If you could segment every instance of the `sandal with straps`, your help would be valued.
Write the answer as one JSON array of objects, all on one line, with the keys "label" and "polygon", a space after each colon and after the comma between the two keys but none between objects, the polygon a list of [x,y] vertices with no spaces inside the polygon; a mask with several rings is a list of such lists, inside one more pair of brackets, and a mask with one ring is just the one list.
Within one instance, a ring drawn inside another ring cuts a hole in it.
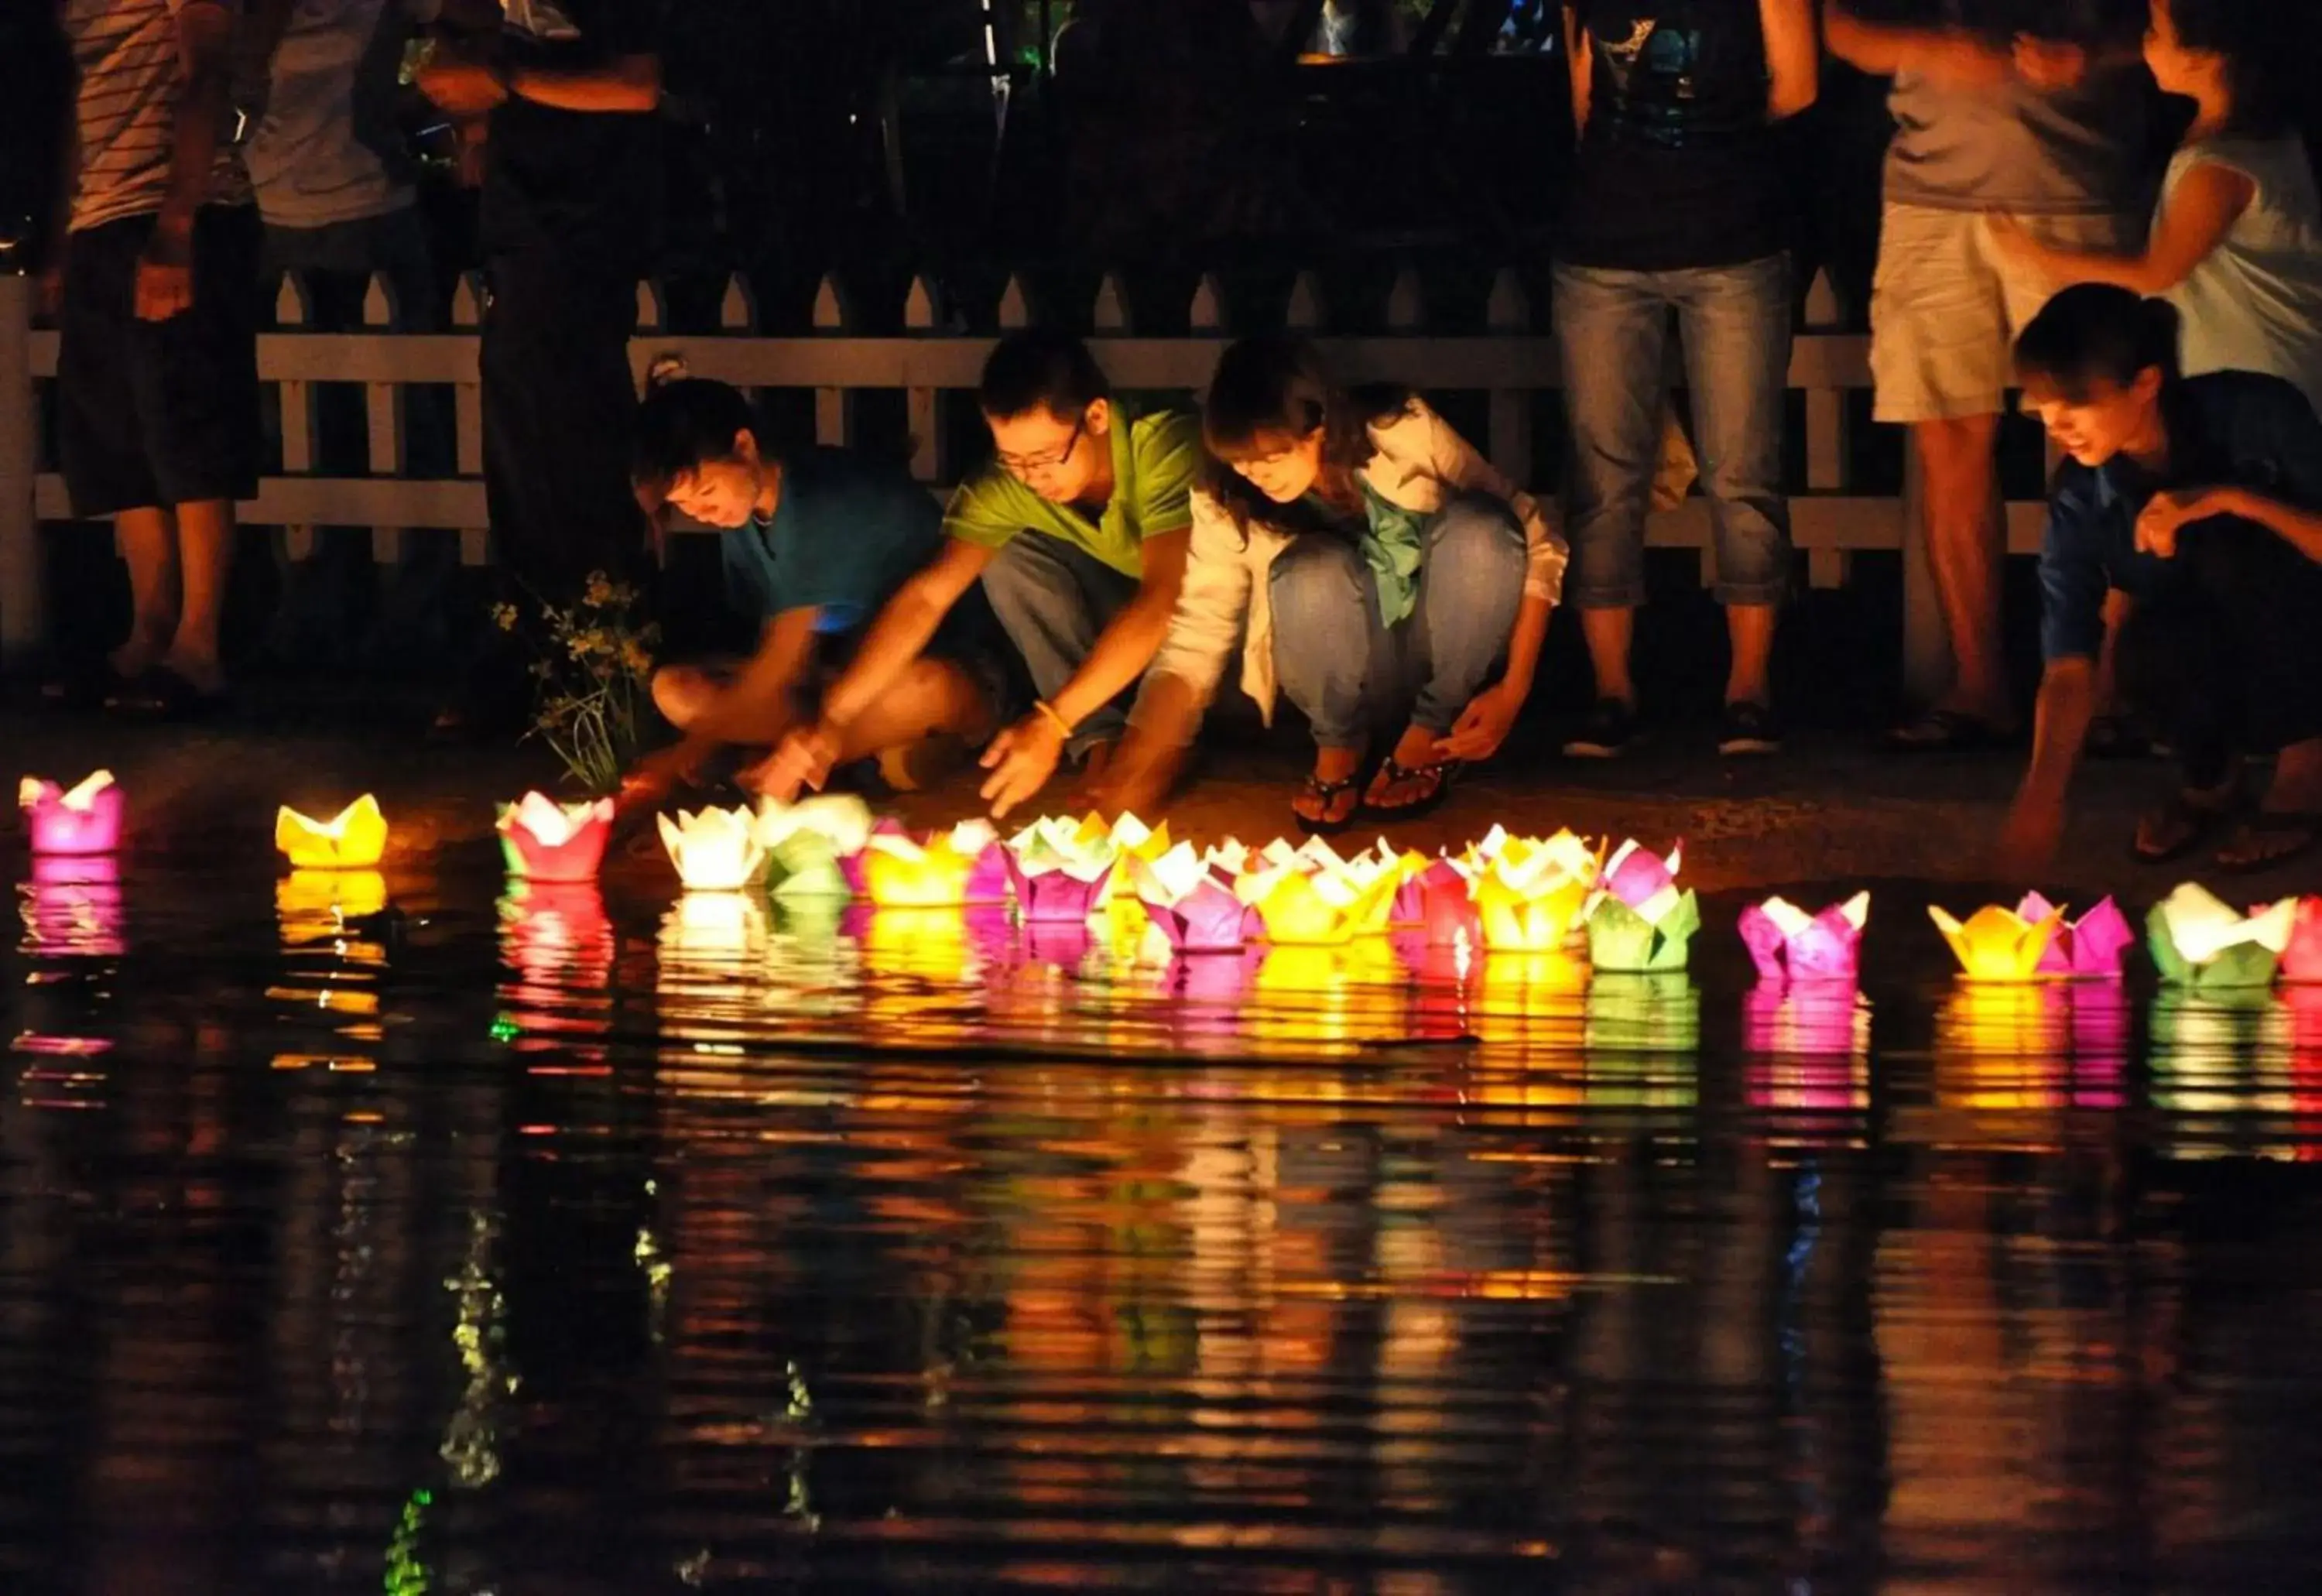
[{"label": "sandal with straps", "polygon": [[1434,781],[1434,786],[1427,796],[1411,803],[1399,805],[1381,804],[1365,799],[1363,812],[1378,818],[1417,819],[1433,812],[1447,799],[1464,761],[1446,760],[1407,767],[1391,755],[1382,761],[1377,778],[1390,788],[1410,781]]},{"label": "sandal with straps", "polygon": [[1342,817],[1335,820],[1328,817],[1331,807],[1339,795],[1357,788],[1359,779],[1357,774],[1334,781],[1326,781],[1310,773],[1301,794],[1316,799],[1323,817],[1311,818],[1293,807],[1294,818],[1304,834],[1321,836],[1335,835],[1346,831],[1363,811],[1359,801]]}]

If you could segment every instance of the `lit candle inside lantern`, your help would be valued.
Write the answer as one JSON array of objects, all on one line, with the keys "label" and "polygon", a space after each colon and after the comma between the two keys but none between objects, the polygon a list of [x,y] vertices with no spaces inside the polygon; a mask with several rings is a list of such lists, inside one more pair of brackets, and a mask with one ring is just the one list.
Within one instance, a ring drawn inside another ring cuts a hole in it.
[{"label": "lit candle inside lantern", "polygon": [[759,839],[768,851],[773,895],[783,899],[852,897],[861,883],[848,874],[848,862],[858,861],[878,825],[868,805],[859,796],[826,793],[785,805],[770,798],[761,800],[758,815]]},{"label": "lit candle inside lantern", "polygon": [[123,794],[109,771],[98,770],[68,790],[50,780],[27,777],[19,783],[20,807],[25,815],[32,853],[51,855],[93,855],[114,853],[119,847],[124,811]]},{"label": "lit candle inside lantern", "polygon": [[2110,980],[2120,976],[2122,954],[2135,940],[2134,932],[2112,898],[2107,896],[2076,920],[2064,918],[2061,907],[2052,905],[2037,891],[2027,894],[2018,907],[2018,917],[2030,924],[2056,917],[2057,929],[2043,954],[2039,968],[2043,974]]},{"label": "lit candle inside lantern", "polygon": [[1065,834],[1020,834],[1007,845],[1006,864],[1019,915],[1027,925],[1064,925],[1084,923],[1097,906],[1114,873],[1118,852],[1108,835],[1100,832],[1092,838],[1075,831]]},{"label": "lit candle inside lantern", "polygon": [[2052,912],[2034,922],[2002,906],[1980,907],[1963,924],[1940,907],[1930,906],[1929,914],[1959,960],[1961,969],[1970,980],[1997,982],[2024,981],[2035,979],[2048,946],[2061,923],[2061,913]]},{"label": "lit candle inside lantern", "polygon": [[862,855],[864,890],[875,905],[898,908],[935,908],[1003,900],[1007,888],[1007,854],[989,822],[970,820],[921,841],[906,834],[874,832]]},{"label": "lit candle inside lantern", "polygon": [[757,883],[766,867],[766,851],[753,816],[747,809],[710,807],[696,813],[680,811],[674,818],[666,813],[656,816],[659,833],[681,883],[690,889],[706,891],[740,891]]},{"label": "lit candle inside lantern", "polygon": [[317,821],[286,807],[279,809],[275,834],[277,846],[295,869],[330,870],[360,870],[376,866],[382,857],[388,835],[388,824],[374,796],[365,793],[328,821]]},{"label": "lit candle inside lantern", "polygon": [[1191,844],[1181,843],[1153,862],[1136,861],[1134,870],[1137,896],[1156,926],[1177,953],[1240,951],[1256,933],[1257,912],[1235,893],[1228,869],[1212,856],[1197,853]]},{"label": "lit candle inside lantern", "polygon": [[1761,977],[1769,981],[1854,980],[1858,971],[1860,937],[1867,921],[1871,896],[1866,891],[1811,916],[1778,896],[1742,910],[1739,931]]},{"label": "lit candle inside lantern", "polygon": [[2295,931],[2299,907],[2296,898],[2286,898],[2245,917],[2235,912],[2198,884],[2188,882],[2154,907],[2147,919],[2148,945],[2164,982],[2202,990],[2253,989],[2270,986]]},{"label": "lit candle inside lantern", "polygon": [[548,883],[593,880],[599,871],[611,829],[615,806],[609,797],[589,803],[560,804],[537,790],[527,792],[517,803],[498,807],[497,827],[508,875]]},{"label": "lit candle inside lantern", "polygon": [[1399,880],[1391,857],[1385,862],[1368,854],[1345,861],[1317,837],[1294,849],[1280,839],[1267,846],[1235,880],[1235,895],[1257,909],[1268,942],[1326,946],[1385,931]]}]

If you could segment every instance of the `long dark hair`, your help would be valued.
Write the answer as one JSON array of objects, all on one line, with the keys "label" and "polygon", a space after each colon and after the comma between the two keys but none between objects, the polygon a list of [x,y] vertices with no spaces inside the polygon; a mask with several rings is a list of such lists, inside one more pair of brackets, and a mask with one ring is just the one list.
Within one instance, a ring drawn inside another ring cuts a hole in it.
[{"label": "long dark hair", "polygon": [[2130,386],[2145,369],[2160,370],[2164,392],[2173,389],[2180,378],[2180,316],[2175,307],[2163,299],[2141,297],[2129,289],[2112,285],[2084,283],[2061,289],[2028,324],[2015,342],[2014,358],[2018,380],[2043,378],[2076,402],[2088,397],[2091,383],[2099,378],[2117,387]]},{"label": "long dark hair", "polygon": [[1220,357],[1202,408],[1207,457],[1201,485],[1227,512],[1245,536],[1253,522],[1294,534],[1333,530],[1333,524],[1303,505],[1280,505],[1253,487],[1233,466],[1322,431],[1321,465],[1325,479],[1348,482],[1375,454],[1370,426],[1408,411],[1414,398],[1409,388],[1385,385],[1348,387],[1338,381],[1310,342],[1292,336],[1256,336],[1235,342]]},{"label": "long dark hair", "polygon": [[2245,136],[2273,137],[2298,130],[2299,93],[2310,63],[2316,32],[2305,0],[2169,0],[2170,19],[2183,48],[2220,57],[2232,102],[2230,132]]}]

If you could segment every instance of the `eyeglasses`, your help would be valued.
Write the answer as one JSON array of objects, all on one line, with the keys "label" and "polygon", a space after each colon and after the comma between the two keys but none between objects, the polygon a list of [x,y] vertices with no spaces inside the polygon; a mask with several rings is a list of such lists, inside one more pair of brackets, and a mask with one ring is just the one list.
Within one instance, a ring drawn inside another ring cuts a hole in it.
[{"label": "eyeglasses", "polygon": [[1019,479],[1052,471],[1062,467],[1071,457],[1084,434],[1087,417],[1084,410],[1075,420],[1068,437],[1060,449],[1032,455],[1012,455],[1003,451],[996,452],[995,458],[1003,469]]}]

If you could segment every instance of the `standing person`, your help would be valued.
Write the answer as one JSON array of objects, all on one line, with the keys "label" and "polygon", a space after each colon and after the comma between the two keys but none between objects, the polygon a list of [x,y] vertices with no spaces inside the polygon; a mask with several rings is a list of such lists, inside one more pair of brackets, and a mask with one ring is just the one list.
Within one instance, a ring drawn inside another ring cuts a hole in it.
[{"label": "standing person", "polygon": [[[366,296],[375,273],[389,286],[398,331],[437,332],[443,321],[434,266],[416,202],[416,172],[395,114],[404,52],[416,25],[434,19],[437,0],[255,0],[250,52],[261,68],[261,99],[243,108],[251,126],[244,155],[265,231],[261,284],[270,287],[285,273],[297,273],[309,296],[309,330],[346,333],[363,327]],[[273,649],[289,660],[339,654],[357,644],[356,590],[375,577],[368,530],[334,527],[288,578]],[[361,394],[349,386],[325,387],[317,466],[327,474],[363,474],[368,469]],[[451,428],[435,393],[405,392],[411,463],[422,476],[453,471]],[[441,556],[457,546],[441,536],[426,566],[416,566],[400,607],[443,634],[445,583]]]},{"label": "standing person", "polygon": [[[480,351],[486,487],[497,556],[507,575],[539,596],[559,601],[575,592],[588,571],[619,570],[643,545],[641,517],[626,473],[636,397],[626,346],[635,325],[636,283],[651,268],[657,242],[662,178],[658,0],[504,0],[497,35],[439,42],[416,80],[432,100],[456,118],[488,114],[480,223],[488,291]],[[446,18],[463,21],[476,0],[459,0]]]},{"label": "standing person", "polygon": [[[769,746],[818,714],[818,691],[856,648],[879,608],[939,552],[943,535],[940,506],[906,471],[851,450],[824,447],[777,450],[743,393],[718,381],[684,378],[654,388],[641,406],[632,479],[649,514],[668,506],[718,529],[729,601],[759,628],[756,651],[739,665],[668,665],[652,677],[654,704],[682,735],[679,743],[647,757],[630,781],[634,799],[692,778],[708,756],[724,745]],[[891,780],[909,774],[909,755],[928,736],[947,733],[973,743],[991,734],[1004,676],[991,651],[988,612],[973,601],[954,607],[926,652],[848,726],[836,762],[879,755]]]},{"label": "standing person", "polygon": [[787,800],[803,785],[819,786],[846,745],[851,725],[870,711],[927,647],[945,617],[978,579],[1040,695],[1033,712],[1001,732],[985,752],[983,797],[1000,816],[1039,790],[1066,755],[1079,759],[1089,782],[1100,780],[1125,722],[1117,700],[1142,675],[1169,625],[1184,567],[1192,512],[1188,502],[1200,451],[1199,423],[1179,411],[1134,413],[1113,399],[1108,381],[1085,346],[1066,333],[1034,329],[1003,337],[986,362],[978,400],[995,445],[993,461],[955,491],[946,513],[943,550],[885,604],[848,667],[825,693],[818,724],[792,733],[757,776],[763,791]]},{"label": "standing person", "polygon": [[[1291,338],[1255,338],[1236,342],[1221,358],[1204,404],[1202,424],[1212,462],[1193,497],[1191,552],[1177,607],[1138,699],[1129,737],[1094,794],[1102,808],[1148,811],[1166,793],[1241,639],[1243,685],[1270,723],[1278,691],[1307,716],[1316,745],[1313,771],[1292,804],[1301,827],[1314,834],[1342,831],[1360,810],[1385,817],[1419,816],[1440,804],[1460,764],[1489,757],[1504,742],[1529,697],[1567,553],[1539,505],[1508,481],[1422,401],[1403,390],[1350,391],[1333,380],[1311,346]],[[1366,789],[1359,777],[1373,733],[1398,714],[1409,718]]]},{"label": "standing person", "polygon": [[[2007,867],[2034,873],[2052,857],[2065,822],[2068,790],[2096,703],[2095,662],[2105,635],[2108,592],[2134,599],[2117,645],[2122,679],[2162,725],[2184,767],[2180,793],[2140,825],[2134,852],[2148,863],[2179,859],[2231,825],[2216,862],[2232,871],[2262,869],[2306,853],[2322,838],[2322,422],[2295,388],[2278,377],[2230,370],[2182,378],[2176,373],[2177,315],[2171,306],[2112,285],[2083,284],[2061,291],[2023,332],[2015,357],[2025,399],[2067,458],[2056,474],[2042,554],[2043,671],[2032,756],[2002,843]],[[2236,820],[2244,754],[2275,752],[2273,774],[2254,812]]]},{"label": "standing person", "polygon": [[1725,608],[1732,650],[1720,752],[1769,752],[1780,745],[1769,681],[1769,656],[1790,560],[1788,506],[1780,483],[1792,312],[1788,251],[1794,230],[1774,126],[1813,104],[1819,60],[1811,0],[1577,0],[1564,7],[1579,151],[1554,262],[1554,306],[1573,455],[1568,475],[1575,589],[1596,682],[1596,708],[1565,752],[1583,757],[1616,757],[1637,735],[1637,698],[1630,661],[1635,607],[1641,602],[1644,524],[1659,451],[1667,322],[1676,313],[1717,543],[1717,597]]},{"label": "standing person", "polygon": [[2125,249],[2140,238],[2146,199],[2138,169],[2149,91],[2132,25],[2080,16],[2103,5],[2023,6],[2028,32],[1994,39],[1963,25],[1960,0],[1944,0],[1937,25],[1899,26],[1862,21],[1843,0],[1824,0],[1825,37],[1832,52],[1867,72],[1895,78],[1889,105],[1897,126],[1887,156],[1880,242],[1871,308],[1875,418],[1908,426],[1924,485],[1927,548],[1957,669],[1948,691],[1890,739],[1906,750],[1969,746],[2012,736],[2020,722],[2007,687],[1999,628],[2000,508],[1994,450],[2009,375],[2010,340],[2047,298],[2047,287],[1999,254],[1986,215],[2008,211],[2045,241],[2072,248]]},{"label": "standing person", "polygon": [[129,569],[133,612],[130,638],[108,656],[113,704],[142,713],[192,713],[217,704],[226,687],[219,630],[234,539],[234,501],[255,494],[259,455],[254,287],[261,232],[246,175],[231,140],[230,77],[236,8],[224,0],[66,0],[62,14],[77,74],[69,214],[59,281],[59,444],[75,515],[113,517]]},{"label": "standing person", "polygon": [[2058,287],[2082,280],[2108,283],[2170,300],[2182,318],[2181,369],[2189,376],[2229,369],[2272,373],[2294,384],[2322,410],[2322,206],[2308,151],[2293,122],[2295,81],[2306,69],[2315,32],[2307,8],[2276,0],[2153,0],[2144,58],[2162,90],[2193,101],[2195,114],[2169,164],[2146,246],[2127,255],[2050,246],[2010,214],[1992,217],[1993,236],[2004,253]]}]

